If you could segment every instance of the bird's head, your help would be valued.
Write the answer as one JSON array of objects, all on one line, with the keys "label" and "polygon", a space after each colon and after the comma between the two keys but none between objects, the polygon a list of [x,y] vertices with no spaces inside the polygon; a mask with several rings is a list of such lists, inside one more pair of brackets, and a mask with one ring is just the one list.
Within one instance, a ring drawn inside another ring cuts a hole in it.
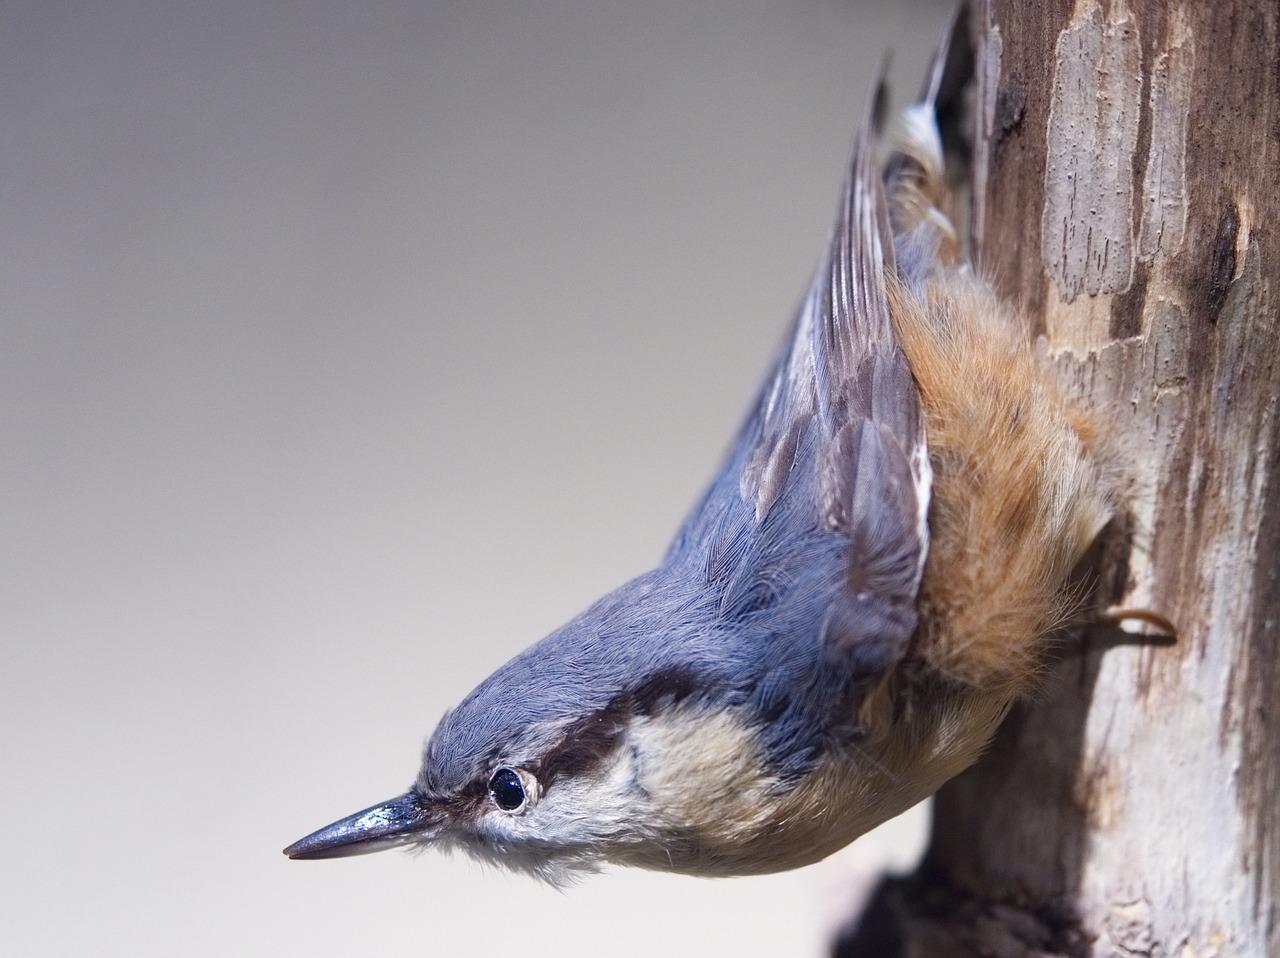
[{"label": "bird's head", "polygon": [[[769,808],[772,784],[747,712],[730,704],[733,686],[723,678],[734,665],[716,656],[714,638],[673,637],[668,595],[659,584],[638,579],[579,618],[499,669],[444,717],[426,743],[419,774],[408,792],[320,829],[285,850],[292,859],[340,857],[405,845],[464,850],[479,858],[559,882],[609,861],[653,868],[702,871],[721,845],[743,846]],[[650,641],[653,634],[673,641]]]}]

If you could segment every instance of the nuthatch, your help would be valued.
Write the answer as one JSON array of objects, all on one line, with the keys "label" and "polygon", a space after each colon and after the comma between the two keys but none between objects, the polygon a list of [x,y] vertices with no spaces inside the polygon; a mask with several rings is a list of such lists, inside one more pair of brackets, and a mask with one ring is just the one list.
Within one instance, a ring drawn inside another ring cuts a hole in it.
[{"label": "nuthatch", "polygon": [[973,61],[963,27],[957,27],[935,55],[921,100],[906,110],[883,158],[877,156],[878,105],[869,108],[858,132],[832,238],[786,343],[713,483],[681,526],[661,565],[622,586],[500,668],[443,717],[426,744],[419,774],[407,793],[321,829],[284,850],[291,858],[329,858],[406,845],[454,848],[558,882],[606,862],[701,875],[761,874],[815,862],[929,795],[977,759],[1011,704],[1034,687],[1053,631],[1076,610],[1070,574],[1116,508],[1111,456],[1090,417],[1067,400],[1031,350],[1024,328],[963,261],[944,151]]}]

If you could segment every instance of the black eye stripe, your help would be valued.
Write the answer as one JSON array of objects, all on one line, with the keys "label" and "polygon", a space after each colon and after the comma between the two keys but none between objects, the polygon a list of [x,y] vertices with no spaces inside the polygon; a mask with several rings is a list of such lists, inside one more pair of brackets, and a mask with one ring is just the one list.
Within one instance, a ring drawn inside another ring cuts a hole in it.
[{"label": "black eye stripe", "polygon": [[674,668],[656,672],[640,685],[617,695],[604,707],[566,726],[558,743],[548,750],[537,764],[531,767],[544,790],[550,789],[559,777],[572,778],[587,773],[605,761],[619,745],[634,715],[651,715],[682,702],[707,687],[707,683],[685,670]]},{"label": "black eye stripe", "polygon": [[506,811],[513,811],[519,809],[527,800],[523,783],[518,773],[512,769],[505,766],[496,770],[491,777],[488,784],[488,793],[499,808]]}]

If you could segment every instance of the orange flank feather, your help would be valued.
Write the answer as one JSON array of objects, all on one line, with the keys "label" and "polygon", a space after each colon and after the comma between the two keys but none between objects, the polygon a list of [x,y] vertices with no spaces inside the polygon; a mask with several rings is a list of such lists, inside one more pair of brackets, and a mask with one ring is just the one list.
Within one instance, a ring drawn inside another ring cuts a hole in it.
[{"label": "orange flank feather", "polygon": [[1044,662],[1045,638],[1078,611],[1070,574],[1115,510],[1115,496],[1106,455],[1088,415],[1068,402],[1011,317],[990,292],[966,275],[949,271],[933,277],[918,298],[899,286],[891,294],[891,314],[923,399],[934,482],[930,515],[931,546],[921,588],[921,628],[915,656],[944,676],[965,684],[1016,695],[1030,691]]}]

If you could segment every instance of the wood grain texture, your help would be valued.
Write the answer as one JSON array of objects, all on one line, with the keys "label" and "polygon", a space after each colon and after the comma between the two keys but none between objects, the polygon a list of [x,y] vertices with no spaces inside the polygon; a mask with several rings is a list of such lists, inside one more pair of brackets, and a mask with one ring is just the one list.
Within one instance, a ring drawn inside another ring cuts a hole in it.
[{"label": "wood grain texture", "polygon": [[1154,608],[1179,625],[1176,647],[1120,645],[1097,629],[1083,636],[1083,652],[1067,655],[1039,699],[1014,713],[985,761],[938,793],[933,841],[924,867],[908,880],[888,883],[838,951],[842,955],[961,956],[1280,956],[1280,369],[1280,5],[1270,0],[1086,0],[1037,3],[991,0],[973,13],[979,48],[973,230],[978,259],[1000,293],[1022,310],[1067,383],[1093,407],[1105,409],[1127,452],[1131,489],[1128,516],[1101,545],[1093,576],[1099,603]]}]

